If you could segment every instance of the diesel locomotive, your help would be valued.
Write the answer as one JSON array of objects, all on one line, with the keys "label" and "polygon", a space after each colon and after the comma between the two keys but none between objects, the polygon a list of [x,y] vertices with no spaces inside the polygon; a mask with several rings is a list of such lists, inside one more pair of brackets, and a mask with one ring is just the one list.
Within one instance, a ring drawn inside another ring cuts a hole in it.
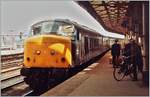
[{"label": "diesel locomotive", "polygon": [[56,79],[62,79],[66,77],[71,69],[82,65],[93,58],[97,56],[110,49],[110,41],[108,37],[105,37],[96,31],[72,21],[64,19],[56,19],[54,20],[47,20],[36,23],[31,26],[30,37],[25,40],[24,47],[24,59],[23,66],[21,70],[21,75],[25,76],[24,77],[24,81],[33,89],[37,89],[41,87],[48,87],[50,83]]}]

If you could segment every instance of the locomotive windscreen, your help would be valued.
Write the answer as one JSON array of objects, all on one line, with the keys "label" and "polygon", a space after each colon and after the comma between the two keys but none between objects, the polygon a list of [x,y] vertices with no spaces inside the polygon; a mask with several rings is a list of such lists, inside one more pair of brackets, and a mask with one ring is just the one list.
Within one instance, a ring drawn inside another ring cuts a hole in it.
[{"label": "locomotive windscreen", "polygon": [[33,25],[31,29],[31,35],[35,35],[48,34],[53,34],[65,36],[70,36],[70,37],[74,36],[74,30],[75,32],[74,25],[63,22],[55,21],[43,21],[45,22],[41,22]]}]

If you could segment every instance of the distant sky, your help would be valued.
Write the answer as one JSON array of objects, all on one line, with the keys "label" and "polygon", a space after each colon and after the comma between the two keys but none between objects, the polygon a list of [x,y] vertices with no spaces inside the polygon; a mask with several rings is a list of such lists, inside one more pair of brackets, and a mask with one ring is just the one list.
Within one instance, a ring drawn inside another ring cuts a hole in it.
[{"label": "distant sky", "polygon": [[14,33],[16,34],[21,31],[22,32],[28,32],[30,26],[38,21],[42,20],[60,18],[69,19],[77,22],[81,24],[89,27],[99,32],[103,35],[109,36],[120,37],[125,37],[122,35],[106,32],[101,25],[85,10],[76,3],[74,1],[62,0],[64,1],[58,0],[54,1],[44,0],[6,0],[2,0],[1,5],[1,16],[2,24],[1,22],[2,33],[0,34],[10,34]]}]

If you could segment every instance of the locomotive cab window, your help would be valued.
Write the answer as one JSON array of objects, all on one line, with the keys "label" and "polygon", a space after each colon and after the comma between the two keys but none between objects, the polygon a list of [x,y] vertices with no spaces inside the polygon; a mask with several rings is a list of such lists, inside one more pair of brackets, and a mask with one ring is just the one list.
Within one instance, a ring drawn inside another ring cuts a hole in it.
[{"label": "locomotive cab window", "polygon": [[75,35],[75,30],[74,25],[63,22],[57,21],[44,21],[33,25],[31,29],[31,33],[32,35],[47,34],[53,34],[58,35],[65,36],[73,38]]},{"label": "locomotive cab window", "polygon": [[75,36],[75,29],[73,25],[63,25],[59,27],[59,29],[58,34],[61,35],[68,36],[72,38],[73,40]]}]

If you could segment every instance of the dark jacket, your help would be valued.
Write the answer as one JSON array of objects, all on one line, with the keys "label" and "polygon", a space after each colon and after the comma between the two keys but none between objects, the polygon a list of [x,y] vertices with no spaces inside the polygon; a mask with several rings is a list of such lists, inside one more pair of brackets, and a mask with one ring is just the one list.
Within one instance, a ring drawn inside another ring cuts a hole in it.
[{"label": "dark jacket", "polygon": [[130,56],[129,61],[131,63],[135,65],[138,65],[140,68],[141,70],[143,66],[142,54],[141,52],[141,48],[138,44],[134,43],[128,43],[125,47],[124,51],[125,51],[124,55],[126,56]]},{"label": "dark jacket", "polygon": [[116,44],[116,43],[112,45],[111,51],[111,55],[114,56],[119,56],[120,54],[121,47],[120,44]]}]

